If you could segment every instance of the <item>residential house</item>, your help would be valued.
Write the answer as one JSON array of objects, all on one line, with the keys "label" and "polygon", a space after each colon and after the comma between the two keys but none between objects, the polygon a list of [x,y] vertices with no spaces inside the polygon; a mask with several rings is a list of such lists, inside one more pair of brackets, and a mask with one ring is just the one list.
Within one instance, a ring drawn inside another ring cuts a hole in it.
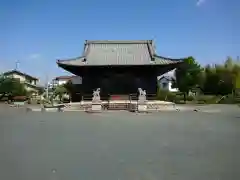
[{"label": "residential house", "polygon": [[70,79],[71,81],[71,77],[73,76],[60,76],[56,77],[50,82],[48,86],[49,86],[50,89],[60,85],[66,84]]},{"label": "residential house", "polygon": [[39,79],[30,75],[27,74],[19,71],[17,70],[10,70],[12,71],[8,71],[2,74],[6,77],[8,77],[12,78],[17,79],[22,83],[24,84],[27,91],[31,91],[36,92],[38,91],[38,87],[37,84],[39,81]]},{"label": "residential house", "polygon": [[49,82],[49,88],[53,88],[57,86],[65,84],[69,81],[72,81],[73,84],[81,84],[82,82],[82,81],[81,77],[77,76],[59,76],[55,78],[54,78],[50,84]]},{"label": "residential house", "polygon": [[159,87],[163,90],[166,90],[170,92],[178,92],[178,88],[174,88],[172,87],[173,85],[174,79],[175,81],[174,77],[170,76],[161,76],[158,80]]}]

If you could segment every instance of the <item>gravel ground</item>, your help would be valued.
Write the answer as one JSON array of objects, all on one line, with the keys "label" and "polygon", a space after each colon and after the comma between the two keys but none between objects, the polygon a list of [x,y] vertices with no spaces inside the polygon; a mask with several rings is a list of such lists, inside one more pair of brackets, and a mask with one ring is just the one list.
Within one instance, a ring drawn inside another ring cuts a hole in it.
[{"label": "gravel ground", "polygon": [[[80,179],[87,180],[190,180],[234,180],[240,179],[240,173],[239,169],[240,165],[240,114],[239,109],[228,106],[222,106],[217,108],[214,106],[215,109],[222,109],[217,113],[195,112],[167,112],[144,114],[137,114],[126,112],[111,112],[91,114],[80,112],[49,113],[33,112],[25,113],[23,110],[6,108],[7,110],[0,109],[0,131],[2,135],[0,137],[0,179],[7,180],[72,180]],[[209,110],[210,106],[202,108]]]}]

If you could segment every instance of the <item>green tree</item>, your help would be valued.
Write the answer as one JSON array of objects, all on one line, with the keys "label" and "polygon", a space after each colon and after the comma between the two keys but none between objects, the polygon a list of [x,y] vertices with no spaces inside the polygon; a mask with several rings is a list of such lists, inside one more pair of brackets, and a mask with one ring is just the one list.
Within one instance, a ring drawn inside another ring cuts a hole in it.
[{"label": "green tree", "polygon": [[185,59],[184,60],[184,65],[175,71],[176,83],[177,88],[183,93],[184,97],[184,101],[186,101],[186,96],[191,88],[198,86],[200,86],[202,83],[203,74],[202,73],[202,69],[201,67],[196,61],[193,57],[189,57]]},{"label": "green tree", "polygon": [[69,81],[63,85],[67,92],[71,94],[74,90],[74,86],[71,81]]},{"label": "green tree", "polygon": [[66,89],[69,95],[70,101],[71,101],[73,96],[76,94],[75,89],[76,89],[76,85],[73,84],[72,81],[68,81],[65,85],[64,83],[64,86]]},{"label": "green tree", "polygon": [[229,55],[224,63],[224,67],[227,69],[232,69],[235,63],[233,59],[232,59]]},{"label": "green tree", "polygon": [[235,79],[235,89],[240,89],[240,70]]},{"label": "green tree", "polygon": [[66,89],[64,84],[62,85],[60,85],[55,88],[53,94],[54,97],[58,96],[60,100],[61,102],[62,100],[62,98],[65,93],[67,93],[67,89]]},{"label": "green tree", "polygon": [[11,94],[13,96],[23,96],[27,94],[27,92],[23,84],[18,80],[13,78],[10,78],[2,76],[0,78],[0,94],[3,96],[7,94]]},{"label": "green tree", "polygon": [[207,65],[204,69],[204,79],[203,92],[206,94],[217,94],[218,90],[219,80],[219,78],[216,72],[216,68],[215,66],[213,67],[209,65]]},{"label": "green tree", "polygon": [[240,67],[238,61],[234,61],[231,57],[228,57],[224,64],[217,64],[213,66],[207,65],[204,70],[205,78],[204,89],[204,93],[210,94],[221,95],[225,95],[230,94],[234,91],[236,78],[237,75],[240,71]]},{"label": "green tree", "polygon": [[40,86],[36,89],[38,89],[38,94],[41,95],[45,92],[44,87],[40,87]]}]

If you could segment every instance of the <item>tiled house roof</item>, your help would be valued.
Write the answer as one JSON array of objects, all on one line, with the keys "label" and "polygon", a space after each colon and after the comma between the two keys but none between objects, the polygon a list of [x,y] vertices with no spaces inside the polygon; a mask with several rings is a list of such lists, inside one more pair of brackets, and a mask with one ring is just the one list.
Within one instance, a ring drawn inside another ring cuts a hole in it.
[{"label": "tiled house roof", "polygon": [[56,62],[60,65],[81,66],[87,66],[122,65],[158,65],[173,64],[182,62],[182,59],[171,59],[156,55],[154,44],[152,40],[141,40],[139,41],[86,41],[84,46],[84,50],[82,56],[76,58],[63,60],[59,60]]},{"label": "tiled house roof", "polygon": [[162,79],[166,79],[168,81],[174,81],[175,79],[175,77],[171,76],[161,76],[159,79],[160,82]]},{"label": "tiled house roof", "polygon": [[28,78],[34,80],[38,80],[38,78],[32,76],[25,73],[21,72],[17,70],[13,70],[5,72],[2,74],[6,76],[13,74],[17,74]]},{"label": "tiled house roof", "polygon": [[74,77],[77,77],[75,76],[58,76],[57,78],[56,76],[54,80],[69,80]]}]

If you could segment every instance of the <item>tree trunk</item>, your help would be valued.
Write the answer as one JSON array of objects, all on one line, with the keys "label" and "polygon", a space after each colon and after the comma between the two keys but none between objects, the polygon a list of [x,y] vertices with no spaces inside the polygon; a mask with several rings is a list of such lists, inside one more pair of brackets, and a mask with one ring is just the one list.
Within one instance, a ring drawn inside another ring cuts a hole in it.
[{"label": "tree trunk", "polygon": [[184,103],[186,103],[186,92],[184,92]]}]

